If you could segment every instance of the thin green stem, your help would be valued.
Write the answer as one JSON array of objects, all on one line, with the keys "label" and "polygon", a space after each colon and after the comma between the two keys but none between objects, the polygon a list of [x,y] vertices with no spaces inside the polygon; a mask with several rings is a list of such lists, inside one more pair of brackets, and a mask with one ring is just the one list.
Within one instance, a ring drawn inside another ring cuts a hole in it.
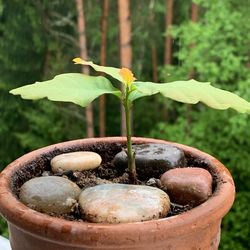
[{"label": "thin green stem", "polygon": [[132,141],[131,136],[132,138],[131,121],[131,108],[132,104],[129,99],[129,97],[130,91],[128,86],[127,85],[124,95],[123,104],[125,109],[126,123],[127,141],[127,152],[126,150],[128,161],[128,166],[130,177],[130,179],[132,183],[136,183],[136,173],[135,156],[135,152],[133,152],[132,145]]}]

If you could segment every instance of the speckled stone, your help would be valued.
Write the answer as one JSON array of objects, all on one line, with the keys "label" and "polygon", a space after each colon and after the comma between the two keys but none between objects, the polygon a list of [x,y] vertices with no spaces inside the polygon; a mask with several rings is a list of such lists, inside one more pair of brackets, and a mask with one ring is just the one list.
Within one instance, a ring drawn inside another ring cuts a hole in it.
[{"label": "speckled stone", "polygon": [[202,203],[208,199],[212,194],[212,177],[210,173],[206,170],[201,168],[177,168],[168,171],[162,175],[161,180],[161,184],[167,188],[167,192],[170,197],[171,201],[179,204],[184,205],[196,206]]},{"label": "speckled stone", "polygon": [[51,161],[52,170],[54,173],[58,173],[70,170],[75,171],[83,171],[97,168],[101,163],[102,160],[100,155],[94,152],[86,151],[80,151],[78,152],[74,152],[61,154],[54,157]]},{"label": "speckled stone", "polygon": [[81,207],[83,218],[91,222],[102,223],[115,223],[136,222],[143,221],[165,217],[167,215],[170,208],[170,203],[168,195],[160,189],[152,187],[135,185],[117,184],[108,184],[104,185],[99,185],[85,189],[80,195],[79,199],[79,203]]},{"label": "speckled stone", "polygon": [[[164,144],[156,144],[150,143],[148,144],[144,144],[136,145],[132,146],[136,153],[136,161],[137,173],[142,176],[146,178],[151,178],[153,177],[158,178],[162,174],[168,170],[178,167],[186,167],[186,161],[184,153],[181,149],[170,145]],[[114,158],[113,162],[117,167],[121,167],[126,168],[127,166],[127,155],[125,151],[120,151]]]},{"label": "speckled stone", "polygon": [[61,177],[53,176],[46,176],[42,177],[37,177],[30,180],[23,184],[20,190],[20,200],[25,204],[31,208],[36,210],[42,212],[54,213],[59,214],[71,212],[72,208],[77,201],[81,190],[76,184],[69,180]]}]

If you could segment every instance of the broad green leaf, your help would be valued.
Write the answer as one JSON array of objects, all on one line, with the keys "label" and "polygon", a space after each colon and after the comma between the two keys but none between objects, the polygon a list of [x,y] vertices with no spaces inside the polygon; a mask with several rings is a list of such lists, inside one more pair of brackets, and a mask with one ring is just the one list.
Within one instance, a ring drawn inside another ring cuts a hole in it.
[{"label": "broad green leaf", "polygon": [[124,81],[119,73],[120,69],[118,68],[103,66],[102,66],[95,64],[91,61],[84,61],[84,60],[80,58],[76,58],[72,60],[76,63],[74,64],[78,64],[90,66],[96,71],[102,72],[107,74],[111,76],[121,82]]},{"label": "broad green leaf", "polygon": [[234,109],[239,112],[244,113],[250,113],[250,103],[235,94],[212,86],[207,82],[204,83],[193,80],[186,81],[178,81],[167,83],[160,84],[151,82],[136,82],[134,83],[137,88],[137,91],[142,94],[137,96],[134,100],[143,96],[148,96],[160,93],[164,96],[177,101],[190,104],[195,104],[201,102],[212,108],[217,109],[222,109],[222,110],[230,108]]},{"label": "broad green leaf", "polygon": [[47,97],[50,100],[55,101],[72,102],[81,106],[85,107],[89,104],[96,98],[101,95],[106,94],[113,94],[119,97],[121,96],[121,91],[113,87],[109,80],[104,77],[100,76],[97,77],[85,75],[77,73],[68,73],[66,74],[62,74],[57,76],[51,80],[46,81],[42,82],[38,82],[18,88],[11,90],[10,93],[16,95],[20,95],[24,99],[39,99]]},{"label": "broad green leaf", "polygon": [[135,87],[136,89],[132,92],[131,92],[129,96],[129,100],[132,102],[135,100],[145,96],[147,96],[147,94],[145,95],[144,93],[137,90],[137,87]]}]

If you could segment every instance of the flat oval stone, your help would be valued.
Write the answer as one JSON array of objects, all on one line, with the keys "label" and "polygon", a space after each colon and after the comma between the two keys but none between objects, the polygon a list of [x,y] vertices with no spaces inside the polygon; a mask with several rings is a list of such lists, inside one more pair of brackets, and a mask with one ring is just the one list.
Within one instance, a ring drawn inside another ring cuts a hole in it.
[{"label": "flat oval stone", "polygon": [[41,212],[54,213],[59,214],[71,212],[72,208],[77,201],[81,190],[76,184],[69,180],[61,177],[53,176],[45,176],[43,177],[37,177],[30,180],[23,184],[20,190],[20,200],[25,204],[31,208]]},{"label": "flat oval stone", "polygon": [[[184,153],[181,149],[170,145],[164,144],[156,144],[150,143],[148,144],[144,144],[136,145],[132,146],[136,153],[136,161],[137,173],[141,176],[145,177],[145,179],[154,177],[157,178],[162,174],[168,170],[173,168],[180,167],[186,167],[186,161]],[[127,155],[125,151],[121,151],[114,157],[113,162],[117,167],[127,168]]]},{"label": "flat oval stone", "polygon": [[55,174],[56,173],[62,172],[70,170],[75,171],[81,171],[93,169],[97,168],[101,163],[102,159],[100,155],[94,152],[88,151],[80,151],[78,152],[74,152],[61,154],[54,157],[51,161],[52,170]]},{"label": "flat oval stone", "polygon": [[170,208],[170,203],[168,195],[160,189],[153,187],[135,185],[117,184],[107,184],[105,185],[99,185],[85,189],[80,195],[79,200],[83,218],[91,222],[102,223],[116,223],[137,222],[166,217]]},{"label": "flat oval stone", "polygon": [[197,206],[205,201],[211,196],[212,192],[212,177],[210,173],[206,170],[201,168],[178,168],[170,170],[165,173],[161,176],[161,184],[167,188],[167,192],[172,202],[177,203],[183,205]]}]

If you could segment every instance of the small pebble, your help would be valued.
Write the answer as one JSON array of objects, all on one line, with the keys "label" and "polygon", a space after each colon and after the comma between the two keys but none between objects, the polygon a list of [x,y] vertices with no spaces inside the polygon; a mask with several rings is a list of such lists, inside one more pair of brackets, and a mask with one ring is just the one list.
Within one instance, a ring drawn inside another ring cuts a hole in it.
[{"label": "small pebble", "polygon": [[212,194],[212,177],[210,173],[206,170],[201,168],[197,168],[178,168],[170,170],[165,173],[161,176],[161,184],[166,187],[169,196],[172,202],[183,205],[197,206],[207,200]]},{"label": "small pebble", "polygon": [[81,207],[83,219],[91,222],[100,223],[117,223],[136,222],[162,218],[168,214],[170,207],[170,203],[168,195],[160,189],[154,187],[122,184],[108,184],[104,185],[99,185],[85,189],[80,195],[79,199],[79,203]]},{"label": "small pebble", "polygon": [[55,156],[51,161],[52,170],[54,173],[58,173],[68,171],[70,170],[75,171],[83,171],[97,168],[101,163],[102,160],[100,155],[94,152],[86,151],[80,151],[78,152],[74,152],[62,154]]},{"label": "small pebble", "polygon": [[41,212],[53,213],[60,214],[65,213],[69,213],[74,205],[77,201],[81,190],[76,184],[69,180],[61,177],[53,176],[45,176],[41,177],[37,177],[30,180],[23,184],[20,190],[20,200],[25,204],[31,208]]},{"label": "small pebble", "polygon": [[49,171],[44,171],[42,174],[42,176],[51,176],[53,174]]},{"label": "small pebble", "polygon": [[160,187],[161,185],[160,180],[155,178],[150,178],[146,183],[147,186]]},{"label": "small pebble", "polygon": [[[164,144],[156,144],[150,143],[148,144],[133,145],[133,149],[136,153],[135,159],[136,161],[137,173],[145,179],[153,177],[158,178],[162,174],[168,170],[173,168],[180,167],[186,167],[186,161],[184,153],[181,149],[170,145]],[[113,162],[115,166],[120,167],[127,168],[127,155],[125,151],[120,151],[114,158]]]}]

